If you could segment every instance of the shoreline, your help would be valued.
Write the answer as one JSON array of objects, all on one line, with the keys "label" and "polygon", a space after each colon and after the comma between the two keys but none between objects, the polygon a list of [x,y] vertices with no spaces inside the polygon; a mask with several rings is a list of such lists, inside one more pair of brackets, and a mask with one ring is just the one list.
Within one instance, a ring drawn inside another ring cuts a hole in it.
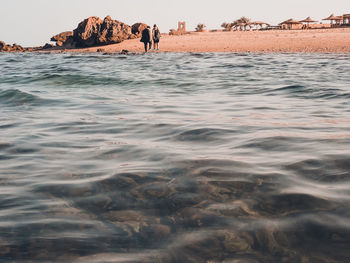
[{"label": "shoreline", "polygon": [[[160,52],[193,53],[350,53],[350,28],[343,28],[339,29],[324,29],[302,30],[283,30],[261,31],[250,31],[246,32],[242,31],[224,32],[192,32],[184,35],[176,36],[162,35],[160,43]],[[132,53],[143,53],[143,43],[140,43],[140,39],[127,40],[121,43],[104,46],[68,50],[71,52],[92,53],[96,52],[115,53],[127,50]]]},{"label": "shoreline", "polygon": [[[250,31],[212,32],[189,32],[183,35],[171,36],[163,33],[160,43],[160,51],[152,51],[152,53],[162,53],[166,52],[177,53],[345,53],[350,53],[350,28],[336,28],[332,29],[293,30]],[[140,38],[135,39],[126,40],[118,44],[113,44],[109,45],[84,48],[64,49],[56,47],[53,48],[31,51],[37,53],[115,53],[120,53],[124,50],[129,51],[125,53],[141,54],[144,53],[143,47],[143,43],[140,42]]]}]

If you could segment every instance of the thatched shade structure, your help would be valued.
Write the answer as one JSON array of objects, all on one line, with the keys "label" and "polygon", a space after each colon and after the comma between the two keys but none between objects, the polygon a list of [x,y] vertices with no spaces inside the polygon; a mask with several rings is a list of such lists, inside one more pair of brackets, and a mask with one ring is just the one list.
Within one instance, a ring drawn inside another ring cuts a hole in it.
[{"label": "thatched shade structure", "polygon": [[321,20],[330,20],[331,21],[336,19],[336,15],[335,17],[334,14],[331,14],[330,16],[324,19]]},{"label": "thatched shade structure", "polygon": [[319,22],[312,19],[309,17],[308,17],[305,19],[298,22],[305,23],[308,25],[304,25],[303,28],[303,29],[307,29],[310,28],[310,23],[312,23]]},{"label": "thatched shade structure", "polygon": [[331,23],[332,25],[334,20],[336,24],[340,24],[343,19],[343,17],[341,16],[334,16],[334,14],[332,14],[327,18],[326,18],[322,20],[327,20],[331,21]]},{"label": "thatched shade structure", "polygon": [[308,17],[305,19],[298,22],[305,23],[312,23],[319,22],[312,19],[309,17]]},{"label": "thatched shade structure", "polygon": [[344,14],[343,17],[343,24],[350,24],[350,14]]},{"label": "thatched shade structure", "polygon": [[296,25],[301,25],[302,23],[293,19],[289,19],[279,24],[282,28],[286,29],[285,25],[286,27],[287,25],[287,29],[293,29],[293,26]]},{"label": "thatched shade structure", "polygon": [[300,24],[302,23],[293,19],[289,19],[285,21],[279,24],[279,25],[288,24]]}]

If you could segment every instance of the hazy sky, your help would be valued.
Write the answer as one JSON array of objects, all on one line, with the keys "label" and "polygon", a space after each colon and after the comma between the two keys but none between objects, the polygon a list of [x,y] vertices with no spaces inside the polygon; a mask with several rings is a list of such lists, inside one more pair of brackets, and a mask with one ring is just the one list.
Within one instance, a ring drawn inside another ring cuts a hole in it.
[{"label": "hazy sky", "polygon": [[198,23],[204,23],[210,29],[220,28],[222,22],[230,22],[242,16],[246,16],[254,20],[264,21],[275,24],[290,18],[294,18],[300,20],[310,16],[314,19],[319,20],[333,13],[340,15],[350,12],[350,0],[247,0],[243,1],[227,0],[218,0],[214,1],[204,0],[149,0],[61,0],[57,1],[43,0],[12,0],[1,3],[0,12],[0,40],[10,43],[16,43],[25,46],[42,45],[48,42],[53,35],[61,32],[75,29],[79,22],[90,16],[98,16],[103,19],[106,15],[131,25],[137,22],[144,22],[148,24],[158,24],[162,32],[167,32],[171,28],[177,28],[177,21],[186,21],[189,30],[193,30]]}]

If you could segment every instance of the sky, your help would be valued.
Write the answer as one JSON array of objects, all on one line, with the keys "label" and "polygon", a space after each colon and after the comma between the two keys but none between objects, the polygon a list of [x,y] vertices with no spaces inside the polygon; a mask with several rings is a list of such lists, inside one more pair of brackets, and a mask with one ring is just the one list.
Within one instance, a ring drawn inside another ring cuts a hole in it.
[{"label": "sky", "polygon": [[0,40],[9,44],[16,43],[26,47],[42,45],[50,42],[50,38],[58,33],[75,29],[80,22],[89,16],[98,16],[102,19],[108,15],[115,19],[131,25],[137,22],[143,22],[150,25],[157,24],[162,32],[168,32],[172,28],[177,29],[177,21],[186,21],[188,30],[194,30],[197,24],[202,23],[206,25],[208,29],[218,29],[223,22],[231,22],[243,16],[249,17],[253,20],[264,21],[274,25],[290,18],[301,20],[309,16],[319,21],[332,13],[339,15],[350,13],[350,0],[248,0],[244,1],[228,0],[152,0],[148,1],[144,0],[61,0],[57,1],[43,0],[12,0],[1,3],[0,12]]}]

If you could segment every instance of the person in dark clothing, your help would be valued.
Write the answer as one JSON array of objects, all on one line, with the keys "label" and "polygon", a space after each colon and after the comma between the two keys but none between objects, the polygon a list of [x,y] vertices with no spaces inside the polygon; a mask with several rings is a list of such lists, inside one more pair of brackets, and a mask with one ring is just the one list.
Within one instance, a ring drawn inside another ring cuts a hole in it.
[{"label": "person in dark clothing", "polygon": [[156,26],[158,25],[154,25],[153,28],[152,32],[153,40],[153,44],[154,52],[157,48],[157,51],[159,51],[159,43],[161,35],[158,27]]},{"label": "person in dark clothing", "polygon": [[142,31],[142,37],[140,41],[144,43],[145,52],[148,52],[148,50],[151,50],[152,46],[152,34],[150,26],[146,26],[148,27],[146,28]]}]

